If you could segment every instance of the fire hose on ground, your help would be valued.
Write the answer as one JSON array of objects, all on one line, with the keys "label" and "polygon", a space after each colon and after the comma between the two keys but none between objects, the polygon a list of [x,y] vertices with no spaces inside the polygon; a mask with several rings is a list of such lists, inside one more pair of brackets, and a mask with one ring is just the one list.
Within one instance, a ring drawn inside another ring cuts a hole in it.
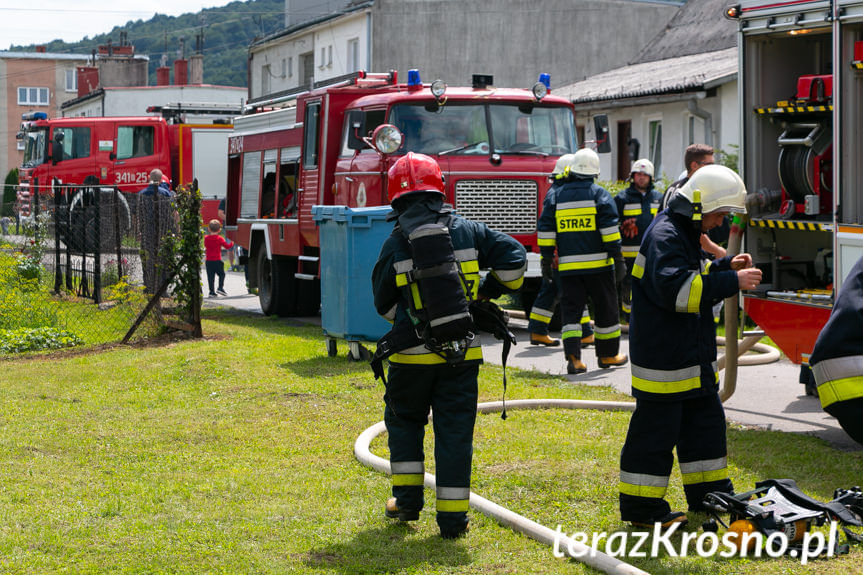
[{"label": "fire hose on ground", "polygon": [[[645,571],[577,541],[501,506],[471,491],[470,498],[470,507],[535,540],[550,546],[555,545],[567,555],[601,572],[617,575],[649,575]],[[717,337],[717,344],[725,345],[726,353],[718,359],[719,369],[725,369],[723,385],[719,391],[720,399],[724,402],[733,395],[736,388],[737,366],[770,363],[779,359],[779,351],[764,344],[757,343],[761,335],[746,336],[740,343],[736,338]],[[634,411],[635,402],[597,401],[566,399],[531,399],[527,400],[511,400],[505,403],[508,409],[591,409],[607,411]],[[385,423],[381,421],[366,429],[355,441],[354,452],[357,459],[363,464],[387,475],[391,474],[390,461],[370,453],[370,444],[379,435],[386,431]],[[727,299],[725,303],[725,319],[726,333],[736,333],[738,329],[739,302],[736,295]],[[742,232],[740,223],[734,222],[729,240],[728,255],[737,255],[741,244]],[[486,413],[502,411],[503,402],[478,403],[477,413]],[[435,489],[435,476],[425,472],[424,486]],[[751,350],[759,354],[742,356]]]}]

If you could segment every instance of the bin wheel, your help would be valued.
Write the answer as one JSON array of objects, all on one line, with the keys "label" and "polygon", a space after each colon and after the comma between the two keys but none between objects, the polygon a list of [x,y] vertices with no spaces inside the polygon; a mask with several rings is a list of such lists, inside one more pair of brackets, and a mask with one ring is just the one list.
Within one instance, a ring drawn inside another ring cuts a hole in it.
[{"label": "bin wheel", "polygon": [[350,341],[349,343],[348,357],[349,361],[369,361],[371,358],[371,353],[361,343],[354,341]]},{"label": "bin wheel", "polygon": [[326,341],[326,345],[327,353],[328,357],[335,357],[337,354],[337,345],[336,340],[332,338],[328,338]]}]

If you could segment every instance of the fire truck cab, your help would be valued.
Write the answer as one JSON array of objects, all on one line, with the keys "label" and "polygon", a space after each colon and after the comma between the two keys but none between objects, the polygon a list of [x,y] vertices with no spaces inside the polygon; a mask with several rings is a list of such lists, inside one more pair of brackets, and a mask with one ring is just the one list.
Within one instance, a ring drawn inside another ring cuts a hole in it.
[{"label": "fire truck cab", "polygon": [[[320,301],[320,244],[310,208],[317,204],[356,207],[387,205],[386,171],[399,156],[411,151],[429,154],[439,162],[444,174],[447,197],[458,213],[509,234],[524,244],[532,258],[538,261],[536,223],[549,182],[548,177],[558,156],[577,150],[573,106],[568,100],[547,95],[547,89],[538,85],[531,90],[493,88],[490,76],[475,77],[473,87],[448,88],[441,82],[422,84],[416,71],[410,71],[407,84],[398,84],[395,72],[376,74],[357,72],[326,86],[251,103],[250,113],[234,120],[235,130],[229,141],[227,204],[228,235],[249,252],[250,285],[258,288],[263,312],[287,316],[317,313]],[[367,138],[375,128],[385,123],[394,125],[403,134],[402,144],[395,153],[383,156],[370,146]],[[534,295],[539,286],[538,263],[526,289]]]},{"label": "fire truck cab", "polygon": [[765,275],[759,290],[744,295],[746,311],[791,360],[806,365],[815,341],[829,315],[836,292],[853,264],[863,255],[863,164],[859,159],[863,139],[863,1],[780,1],[750,0],[729,7],[725,15],[739,19],[739,100],[741,104],[741,174],[748,189],[751,220],[746,235],[746,248]]}]

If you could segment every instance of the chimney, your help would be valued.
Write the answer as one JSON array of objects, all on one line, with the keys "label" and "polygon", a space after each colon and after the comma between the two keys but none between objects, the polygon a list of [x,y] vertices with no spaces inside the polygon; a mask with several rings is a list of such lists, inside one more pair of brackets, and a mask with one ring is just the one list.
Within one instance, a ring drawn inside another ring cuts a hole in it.
[{"label": "chimney", "polygon": [[37,53],[46,53],[46,46],[42,45],[35,47],[36,54]]},{"label": "chimney", "polygon": [[179,59],[174,61],[174,81],[175,85],[184,85],[188,84],[188,60],[183,59]]},{"label": "chimney", "polygon": [[170,67],[165,66],[161,66],[156,69],[157,86],[166,86],[170,85]]},{"label": "chimney", "polygon": [[100,76],[98,67],[90,66],[76,66],[78,92],[77,93],[78,97],[84,96],[99,88],[99,84]]},{"label": "chimney", "polygon": [[203,54],[198,53],[191,56],[189,60],[189,83],[195,85],[203,84]]}]

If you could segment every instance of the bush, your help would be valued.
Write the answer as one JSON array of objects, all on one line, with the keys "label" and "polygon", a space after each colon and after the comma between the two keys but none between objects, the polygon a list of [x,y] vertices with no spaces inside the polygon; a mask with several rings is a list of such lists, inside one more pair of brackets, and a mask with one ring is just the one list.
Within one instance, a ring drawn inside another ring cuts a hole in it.
[{"label": "bush", "polygon": [[33,351],[57,349],[81,344],[81,339],[75,334],[59,328],[51,327],[42,327],[40,328],[23,328],[8,330],[0,330],[0,352],[7,353],[19,353],[27,351]]}]

